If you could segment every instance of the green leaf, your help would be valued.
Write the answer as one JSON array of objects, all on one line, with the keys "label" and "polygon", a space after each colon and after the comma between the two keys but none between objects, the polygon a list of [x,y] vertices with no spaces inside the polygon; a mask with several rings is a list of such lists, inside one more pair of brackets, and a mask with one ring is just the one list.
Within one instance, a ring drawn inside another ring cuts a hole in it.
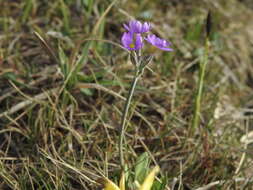
[{"label": "green leaf", "polygon": [[137,180],[140,184],[143,183],[144,180],[148,173],[148,172],[150,161],[148,154],[148,153],[144,152],[146,153],[144,153],[137,158],[137,164],[135,168],[135,180]]},{"label": "green leaf", "polygon": [[93,93],[90,89],[84,88],[82,88],[80,89],[81,93],[85,94],[83,95],[92,96],[93,94]]},{"label": "green leaf", "polygon": [[61,66],[61,70],[65,78],[67,78],[67,74],[68,75],[70,71],[69,70],[69,64],[68,66],[69,62],[68,57],[66,55],[60,45],[58,46],[59,52],[59,57]]},{"label": "green leaf", "polygon": [[152,188],[152,190],[165,190],[166,189],[166,185],[168,180],[167,177],[164,177],[160,178],[160,180],[162,182],[156,181],[154,181]]},{"label": "green leaf", "polygon": [[33,6],[33,1],[31,0],[26,0],[24,5],[22,17],[21,19],[22,23],[25,23],[27,21]]}]

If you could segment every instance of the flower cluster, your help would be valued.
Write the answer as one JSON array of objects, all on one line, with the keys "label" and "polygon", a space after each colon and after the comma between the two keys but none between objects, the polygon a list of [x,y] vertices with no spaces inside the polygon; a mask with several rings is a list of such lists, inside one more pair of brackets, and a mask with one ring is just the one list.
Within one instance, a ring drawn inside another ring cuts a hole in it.
[{"label": "flower cluster", "polygon": [[128,31],[126,33],[125,31],[121,39],[122,45],[127,49],[131,51],[133,51],[138,50],[142,48],[144,44],[144,40],[151,44],[152,45],[162,50],[167,51],[173,51],[173,49],[169,47],[171,45],[170,42],[169,42],[164,39],[162,39],[153,34],[149,34],[145,37],[143,37],[143,34],[150,31],[151,27],[150,23],[145,22],[145,23],[142,24],[140,21],[139,21],[134,20],[130,21],[128,25],[124,24],[124,28]]}]

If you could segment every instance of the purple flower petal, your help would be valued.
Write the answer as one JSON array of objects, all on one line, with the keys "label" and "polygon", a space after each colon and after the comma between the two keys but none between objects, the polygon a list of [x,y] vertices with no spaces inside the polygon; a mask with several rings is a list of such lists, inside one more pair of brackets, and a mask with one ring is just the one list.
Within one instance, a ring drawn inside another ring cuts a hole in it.
[{"label": "purple flower petal", "polygon": [[132,20],[131,20],[128,25],[124,24],[124,28],[129,32],[136,33],[144,33],[149,31],[151,27],[150,23],[145,22],[143,25],[140,21]]},{"label": "purple flower petal", "polygon": [[127,49],[131,51],[138,50],[142,48],[143,46],[143,40],[140,34],[135,34],[130,32],[127,32],[123,33],[123,35],[121,39],[122,45]]},{"label": "purple flower petal", "polygon": [[136,42],[135,40],[135,46],[136,50],[141,49],[143,46],[143,39],[141,35],[142,34],[136,34],[135,38]]},{"label": "purple flower petal", "polygon": [[129,27],[131,31],[132,29],[132,32],[139,33],[141,33],[142,25],[142,23],[138,21],[130,21],[129,23]]},{"label": "purple flower petal", "polygon": [[172,43],[168,42],[164,39],[162,39],[153,34],[149,34],[146,38],[144,38],[145,40],[154,46],[162,50],[167,51],[173,51],[173,49],[169,47],[171,44]]},{"label": "purple flower petal", "polygon": [[150,23],[146,22],[142,25],[142,33],[148,32],[151,28],[151,27]]}]

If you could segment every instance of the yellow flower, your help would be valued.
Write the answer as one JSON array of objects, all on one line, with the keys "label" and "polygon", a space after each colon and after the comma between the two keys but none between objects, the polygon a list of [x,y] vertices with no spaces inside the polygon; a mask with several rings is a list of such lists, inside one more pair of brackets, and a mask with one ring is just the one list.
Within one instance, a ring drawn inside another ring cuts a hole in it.
[{"label": "yellow flower", "polygon": [[[159,167],[157,165],[156,167],[152,169],[152,170],[145,179],[143,183],[138,189],[139,190],[150,190],[153,184],[153,183],[155,176],[159,171]],[[104,190],[125,190],[125,177],[124,172],[121,177],[121,178],[120,182],[119,187],[114,183],[110,180],[106,178],[104,178]]]}]

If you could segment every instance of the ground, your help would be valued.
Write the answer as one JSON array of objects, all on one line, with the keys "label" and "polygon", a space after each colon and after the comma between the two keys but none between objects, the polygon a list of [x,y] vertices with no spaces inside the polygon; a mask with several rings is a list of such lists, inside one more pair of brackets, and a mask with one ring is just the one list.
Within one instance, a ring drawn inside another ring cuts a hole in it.
[{"label": "ground", "polygon": [[[99,183],[101,177],[106,176],[116,182],[120,175],[120,167],[118,143],[121,117],[125,101],[134,72],[134,67],[127,51],[122,48],[120,40],[124,31],[123,24],[132,19],[150,22],[155,34],[170,41],[174,52],[166,52],[155,50],[146,46],[143,51],[144,55],[154,54],[154,58],[138,82],[129,111],[125,140],[124,155],[129,173],[127,184],[129,189],[135,188],[133,181],[138,163],[143,158],[148,159],[147,165],[151,168],[157,164],[162,169],[156,179],[166,183],[165,188],[154,185],[153,189],[243,189],[252,189],[252,148],[245,135],[252,136],[252,101],[253,67],[252,63],[253,53],[253,10],[251,1],[227,0],[196,0],[166,1],[162,0],[152,1],[144,0],[140,1],[78,0],[74,1],[68,0],[41,1],[35,0],[0,1],[0,189],[18,189],[22,190],[39,189],[102,189]],[[195,108],[194,104],[198,87],[200,65],[204,55],[206,34],[205,27],[206,18],[209,10],[212,16],[212,24],[210,38],[210,48],[204,81],[204,86],[200,109],[200,123],[193,130],[192,125]]]}]

